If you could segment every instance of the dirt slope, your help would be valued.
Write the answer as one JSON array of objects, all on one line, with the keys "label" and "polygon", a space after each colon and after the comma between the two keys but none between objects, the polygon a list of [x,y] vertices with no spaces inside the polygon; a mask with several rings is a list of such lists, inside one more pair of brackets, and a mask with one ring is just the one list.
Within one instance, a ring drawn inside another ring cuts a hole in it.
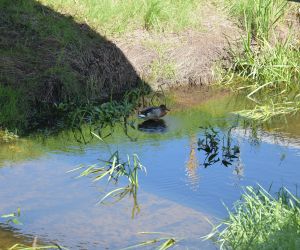
[{"label": "dirt slope", "polygon": [[122,51],[143,79],[144,77],[150,85],[155,88],[162,83],[166,83],[172,86],[177,85],[201,85],[211,83],[214,79],[213,71],[216,64],[225,62],[228,57],[228,41],[233,41],[239,38],[241,30],[231,21],[226,16],[220,9],[208,3],[202,7],[202,13],[200,13],[202,26],[198,31],[191,30],[179,33],[165,34],[154,34],[141,30],[133,32],[124,38],[113,40]]}]

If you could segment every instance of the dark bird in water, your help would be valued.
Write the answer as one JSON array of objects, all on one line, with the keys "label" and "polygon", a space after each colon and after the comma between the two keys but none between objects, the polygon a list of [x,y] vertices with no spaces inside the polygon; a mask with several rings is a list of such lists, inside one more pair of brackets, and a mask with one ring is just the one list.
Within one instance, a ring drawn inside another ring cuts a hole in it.
[{"label": "dark bird in water", "polygon": [[148,107],[140,111],[138,117],[147,120],[151,119],[156,120],[166,115],[168,110],[169,112],[170,110],[165,106],[167,105],[161,105],[158,107]]}]

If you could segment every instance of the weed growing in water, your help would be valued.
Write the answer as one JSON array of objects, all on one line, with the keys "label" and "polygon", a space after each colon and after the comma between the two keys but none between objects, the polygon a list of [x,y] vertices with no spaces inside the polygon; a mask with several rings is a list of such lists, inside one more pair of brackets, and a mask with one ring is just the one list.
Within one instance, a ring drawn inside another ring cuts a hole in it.
[{"label": "weed growing in water", "polygon": [[[157,232],[141,232],[138,234],[143,234],[143,235],[147,234],[154,235],[160,234],[161,235],[165,235],[165,237],[161,237],[150,240],[148,240],[132,246],[124,248],[121,250],[126,250],[149,246],[158,245],[156,248],[158,250],[165,250],[170,248],[176,245],[181,240],[174,237],[174,236],[169,234]],[[162,243],[159,245],[157,244]]]},{"label": "weed growing in water", "polygon": [[17,210],[18,211],[13,213],[1,215],[1,219],[2,218],[6,219],[6,223],[12,223],[16,225],[22,225],[22,224],[19,220],[20,214],[21,216],[21,211],[19,207]]},{"label": "weed growing in water", "polygon": [[[129,182],[126,186],[114,189],[106,194],[100,199],[99,204],[106,204],[106,200],[111,200],[110,203],[114,203],[119,201],[128,196],[133,198],[132,218],[140,211],[137,198],[137,194],[139,186],[138,173],[141,171],[146,173],[146,169],[141,163],[137,155],[134,153],[131,159],[128,155],[126,160],[122,162],[118,150],[111,155],[109,159],[103,162],[103,164],[95,164],[87,167],[81,166],[69,171],[70,172],[81,170],[83,168],[85,168],[78,177],[84,177],[89,176],[93,178],[93,182],[97,182],[107,178],[108,184],[112,182],[116,185],[118,183],[120,178],[123,177]],[[98,135],[94,134],[99,140],[103,141]]]},{"label": "weed growing in water", "polygon": [[55,244],[51,245],[42,245],[28,246],[21,244],[15,244],[15,245],[9,248],[8,250],[45,250],[43,249],[48,250],[46,249],[51,250],[55,249],[64,250],[69,250],[66,248]]}]

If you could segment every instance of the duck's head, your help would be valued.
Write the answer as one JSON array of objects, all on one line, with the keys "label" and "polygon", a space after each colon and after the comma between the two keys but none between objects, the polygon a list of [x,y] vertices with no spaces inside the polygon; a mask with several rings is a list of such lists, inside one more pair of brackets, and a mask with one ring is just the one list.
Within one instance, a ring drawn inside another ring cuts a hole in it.
[{"label": "duck's head", "polygon": [[166,107],[167,106],[163,104],[159,106],[162,111],[171,111]]}]

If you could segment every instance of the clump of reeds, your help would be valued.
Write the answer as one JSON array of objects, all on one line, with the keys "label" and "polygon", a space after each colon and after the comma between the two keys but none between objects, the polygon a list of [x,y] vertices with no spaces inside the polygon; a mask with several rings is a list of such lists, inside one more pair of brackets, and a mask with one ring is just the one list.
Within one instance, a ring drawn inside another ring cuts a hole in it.
[{"label": "clump of reeds", "polygon": [[240,200],[235,203],[233,212],[228,210],[229,215],[227,219],[223,221],[217,226],[213,230],[205,239],[213,239],[216,243],[220,245],[221,249],[299,249],[300,245],[300,202],[299,198],[290,193],[287,189],[283,188],[277,193],[277,196],[273,196],[267,191],[261,187],[256,188],[250,187],[246,187],[245,191]]},{"label": "clump of reeds", "polygon": [[265,121],[275,116],[281,115],[292,114],[298,112],[300,108],[299,104],[300,90],[299,80],[300,78],[300,47],[291,34],[283,40],[278,38],[276,34],[276,30],[279,20],[283,19],[285,13],[288,9],[286,0],[264,0],[242,1],[230,0],[230,12],[238,17],[247,34],[242,38],[243,53],[232,51],[233,59],[234,63],[226,75],[222,83],[236,91],[242,92],[251,100],[255,102],[255,108],[239,112],[239,114],[245,117]]}]

